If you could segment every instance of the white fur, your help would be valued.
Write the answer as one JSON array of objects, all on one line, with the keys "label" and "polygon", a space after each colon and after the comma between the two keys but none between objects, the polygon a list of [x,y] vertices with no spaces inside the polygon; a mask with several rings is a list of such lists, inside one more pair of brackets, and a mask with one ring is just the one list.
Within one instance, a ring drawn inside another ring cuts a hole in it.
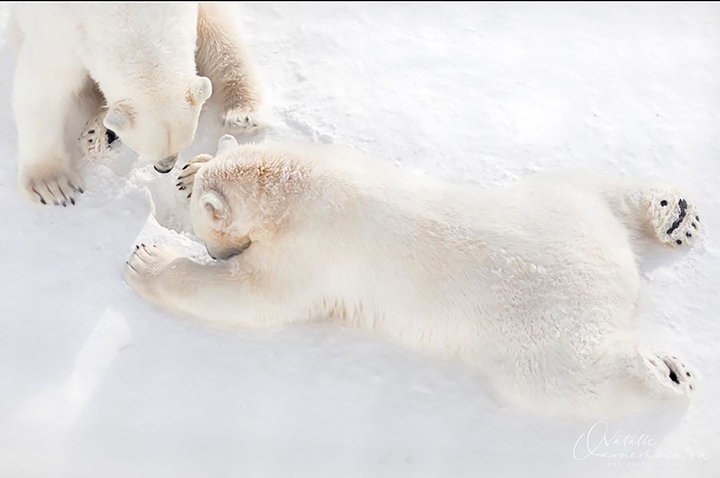
[{"label": "white fur", "polygon": [[139,247],[128,263],[125,279],[147,300],[163,308],[218,323],[244,327],[267,327],[331,317],[345,324],[373,330],[416,349],[462,360],[481,369],[506,398],[527,408],[562,413],[592,414],[627,411],[654,401],[687,397],[692,389],[692,376],[677,358],[656,354],[637,340],[634,326],[641,283],[638,262],[649,239],[683,248],[697,239],[701,224],[690,204],[680,228],[667,235],[667,225],[679,218],[679,193],[665,186],[581,174],[537,176],[507,188],[492,190],[449,184],[417,176],[338,147],[301,145],[228,146],[228,138],[222,139],[218,157],[202,156],[181,174],[181,187],[192,187],[191,210],[195,231],[213,256],[226,259],[202,266],[162,246]]},{"label": "white fur", "polygon": [[[253,79],[246,69],[244,49],[229,26],[222,6],[201,6],[191,3],[176,4],[126,3],[28,4],[15,5],[11,22],[15,25],[12,43],[19,48],[14,84],[13,107],[18,128],[19,170],[19,188],[31,200],[64,204],[80,190],[80,179],[73,168],[70,151],[65,141],[65,124],[70,110],[79,98],[89,92],[96,103],[94,111],[107,104],[104,126],[116,132],[124,144],[155,163],[158,171],[165,172],[174,166],[177,154],[190,145],[194,137],[202,105],[212,92],[214,82],[221,91],[224,109],[222,118],[240,108],[248,115],[259,106],[259,99],[254,96]],[[212,64],[219,57],[225,58],[221,65]],[[208,75],[210,79],[197,75],[196,70]]]}]

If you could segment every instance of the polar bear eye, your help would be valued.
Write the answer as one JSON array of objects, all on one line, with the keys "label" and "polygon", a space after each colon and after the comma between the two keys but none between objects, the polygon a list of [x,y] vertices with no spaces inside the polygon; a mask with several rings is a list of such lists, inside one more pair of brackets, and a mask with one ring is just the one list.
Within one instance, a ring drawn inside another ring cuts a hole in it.
[{"label": "polar bear eye", "polygon": [[668,202],[666,200],[662,200],[660,203],[662,207],[663,207],[667,206]]}]

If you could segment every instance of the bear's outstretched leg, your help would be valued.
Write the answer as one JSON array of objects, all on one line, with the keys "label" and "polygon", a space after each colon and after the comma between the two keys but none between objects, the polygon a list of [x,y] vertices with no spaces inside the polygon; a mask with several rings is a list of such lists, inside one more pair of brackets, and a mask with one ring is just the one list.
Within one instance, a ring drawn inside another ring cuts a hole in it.
[{"label": "bear's outstretched leg", "polygon": [[74,204],[76,195],[82,191],[80,180],[73,167],[65,140],[66,119],[78,92],[82,89],[87,78],[87,72],[75,57],[59,52],[48,52],[46,45],[40,45],[25,41],[19,54],[15,73],[12,103],[18,131],[18,145],[19,163],[18,186],[21,194],[35,203],[62,205]]},{"label": "bear's outstretched leg", "polygon": [[199,4],[198,19],[196,61],[199,73],[212,81],[214,94],[220,97],[223,110],[221,121],[227,132],[240,132],[253,130],[261,125],[259,112],[262,100],[260,88],[249,63],[249,55],[238,35],[236,26],[233,21],[234,12],[221,3],[206,4]]},{"label": "bear's outstretched leg", "polygon": [[690,396],[694,388],[694,376],[677,357],[653,352],[650,348],[641,345],[617,355],[615,364],[609,367],[610,371],[609,384],[617,389],[610,393],[630,393],[640,398],[663,400],[685,398]]},{"label": "bear's outstretched leg", "polygon": [[255,268],[247,266],[240,257],[232,261],[221,261],[208,265],[199,264],[179,255],[166,245],[137,245],[127,264],[124,275],[126,282],[145,300],[167,311],[189,315],[215,323],[248,327],[264,327],[299,321],[307,318],[298,316],[298,311],[303,310],[300,304],[292,304],[290,300],[283,301],[280,296],[293,297],[291,293],[273,294],[262,287],[263,279]]},{"label": "bear's outstretched leg", "polygon": [[697,207],[682,194],[673,188],[665,186],[659,185],[628,190],[625,196],[625,200],[639,222],[650,235],[664,244],[674,247],[684,247],[694,244],[703,232]]},{"label": "bear's outstretched leg", "polygon": [[596,191],[608,204],[620,220],[645,236],[672,247],[685,247],[693,245],[703,233],[698,211],[690,200],[676,189],[665,184],[651,183],[583,173],[563,177],[585,191]]}]

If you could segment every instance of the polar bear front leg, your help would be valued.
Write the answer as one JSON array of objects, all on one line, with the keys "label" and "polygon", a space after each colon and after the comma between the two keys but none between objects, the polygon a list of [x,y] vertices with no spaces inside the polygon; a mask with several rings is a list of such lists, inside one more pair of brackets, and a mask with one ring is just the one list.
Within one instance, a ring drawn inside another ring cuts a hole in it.
[{"label": "polar bear front leg", "polygon": [[264,327],[303,320],[297,316],[299,308],[286,303],[263,289],[255,275],[257,271],[249,267],[246,271],[238,262],[220,261],[207,265],[199,264],[178,254],[168,246],[139,244],[126,264],[124,275],[126,282],[143,298],[154,305],[170,312],[188,315],[215,323],[248,327]]},{"label": "polar bear front leg", "polygon": [[83,192],[81,182],[72,164],[65,140],[66,119],[78,92],[82,89],[87,78],[87,72],[74,56],[57,52],[47,52],[45,46],[25,42],[19,54],[15,73],[12,102],[18,133],[18,145],[19,163],[18,186],[20,193],[34,203],[62,205],[75,204],[76,195]]},{"label": "polar bear front leg", "polygon": [[222,3],[203,3],[199,5],[198,16],[196,62],[200,74],[207,77],[212,81],[214,94],[220,96],[223,110],[221,120],[226,131],[233,133],[250,131],[261,126],[260,109],[262,101],[260,86],[252,71],[247,50],[239,37],[233,16],[238,14]]}]

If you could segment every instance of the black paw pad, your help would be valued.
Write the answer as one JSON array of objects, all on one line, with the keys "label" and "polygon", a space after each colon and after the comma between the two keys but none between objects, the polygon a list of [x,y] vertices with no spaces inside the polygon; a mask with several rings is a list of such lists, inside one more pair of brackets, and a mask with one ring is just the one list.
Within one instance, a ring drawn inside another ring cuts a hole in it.
[{"label": "black paw pad", "polygon": [[108,144],[111,144],[117,140],[118,138],[117,134],[113,131],[108,129],[106,132],[106,137]]}]

